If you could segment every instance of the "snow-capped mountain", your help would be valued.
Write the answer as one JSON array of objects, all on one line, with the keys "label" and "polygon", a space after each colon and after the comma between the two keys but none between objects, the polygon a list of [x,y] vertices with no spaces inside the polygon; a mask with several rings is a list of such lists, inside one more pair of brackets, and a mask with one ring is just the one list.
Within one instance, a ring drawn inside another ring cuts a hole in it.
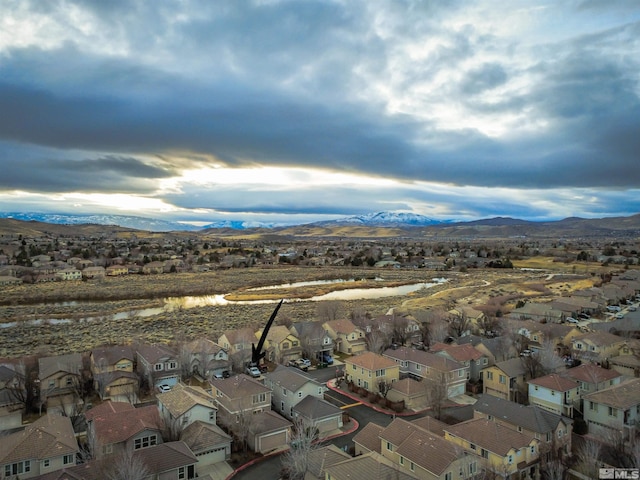
[{"label": "snow-capped mountain", "polygon": [[369,214],[347,217],[330,221],[317,222],[312,225],[325,226],[342,226],[346,225],[357,226],[357,225],[364,226],[426,226],[444,223],[418,214],[397,212],[379,212]]},{"label": "snow-capped mountain", "polygon": [[121,227],[149,231],[162,232],[179,230],[194,231],[201,229],[193,225],[150,218],[133,216],[95,214],[85,215],[58,214],[48,213],[20,212],[12,212],[4,213],[0,212],[0,217],[26,221],[35,221],[54,224],[71,225],[89,224],[108,225],[117,225]]}]

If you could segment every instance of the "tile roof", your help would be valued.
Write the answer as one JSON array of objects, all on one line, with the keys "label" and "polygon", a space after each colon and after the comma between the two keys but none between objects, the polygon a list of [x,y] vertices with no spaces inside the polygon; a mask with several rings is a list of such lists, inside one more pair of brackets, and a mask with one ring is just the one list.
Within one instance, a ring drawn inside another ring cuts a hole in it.
[{"label": "tile roof", "polygon": [[134,456],[140,458],[150,471],[155,474],[158,474],[197,463],[198,459],[184,442],[180,441],[169,442],[141,449],[135,451]]},{"label": "tile roof", "polygon": [[395,349],[387,349],[383,354],[385,357],[402,361],[408,361],[429,367],[442,372],[447,372],[464,368],[467,368],[465,366],[457,362],[431,352],[405,347],[399,347]]},{"label": "tile roof", "polygon": [[620,373],[612,369],[606,369],[594,364],[588,363],[584,363],[576,367],[568,369],[563,373],[563,375],[576,381],[581,381],[587,383],[591,383],[595,384],[614,379],[622,376]]},{"label": "tile roof", "polygon": [[244,374],[238,374],[225,379],[214,378],[210,380],[211,385],[221,392],[230,399],[234,399],[243,398],[247,396],[260,393],[271,392],[271,390],[262,383]]},{"label": "tile roof", "polygon": [[123,442],[140,432],[148,429],[161,431],[163,428],[163,423],[159,415],[158,408],[154,405],[138,408],[127,408],[122,405],[129,405],[124,402],[106,402],[112,404],[112,409],[105,408],[100,410],[96,407],[88,412],[87,420],[93,423],[96,435],[99,442],[103,445]]},{"label": "tile roof", "polygon": [[205,338],[199,338],[189,342],[185,346],[188,351],[194,353],[206,352],[206,354],[210,355],[219,353],[221,350],[225,350],[221,346],[209,339]]},{"label": "tile roof", "polygon": [[150,364],[154,364],[165,358],[172,359],[177,359],[177,353],[166,345],[141,345],[137,347],[137,354],[145,360]]},{"label": "tile roof", "polygon": [[416,426],[415,428],[398,447],[396,453],[415,463],[438,477],[458,458],[460,453],[459,449],[456,445],[433,433],[422,429]]},{"label": "tile roof", "polygon": [[170,391],[156,395],[158,400],[171,414],[174,418],[178,418],[196,406],[200,405],[217,411],[215,404],[215,398],[200,387],[196,386],[188,386],[177,383]]},{"label": "tile roof", "polygon": [[125,359],[134,362],[135,356],[133,349],[129,346],[112,346],[110,347],[106,347],[96,348],[91,351],[92,358],[95,365],[99,366],[103,364],[106,366],[114,365],[121,360]]},{"label": "tile roof", "polygon": [[346,364],[352,364],[371,371],[399,366],[394,360],[372,352],[364,352],[355,356],[347,358],[345,361]]},{"label": "tile roof", "polygon": [[310,382],[318,386],[322,386],[319,382],[302,374],[300,370],[279,365],[273,372],[265,374],[267,382],[271,382],[275,385],[283,387],[290,391],[295,392],[302,388],[306,384]]},{"label": "tile roof", "polygon": [[224,432],[221,428],[214,424],[210,424],[202,421],[195,421],[187,426],[181,433],[180,438],[193,452],[197,452],[223,444],[230,443],[232,439],[229,435]]},{"label": "tile roof", "polygon": [[321,398],[316,397],[312,395],[308,395],[304,398],[293,407],[294,412],[298,413],[304,417],[314,420],[330,417],[341,416],[343,410]]},{"label": "tile roof", "polygon": [[68,417],[46,414],[33,423],[29,425],[23,430],[0,438],[0,465],[26,460],[40,460],[57,456],[77,453],[79,449],[71,421]]},{"label": "tile roof", "polygon": [[592,401],[606,405],[622,409],[627,409],[640,404],[640,378],[634,378],[623,382],[619,384],[584,396],[584,401]]},{"label": "tile roof", "polygon": [[520,426],[530,431],[541,433],[554,432],[561,420],[565,423],[573,423],[570,419],[542,409],[535,405],[531,405],[527,406],[487,394],[481,394],[478,398],[477,402],[473,405],[474,410],[494,417],[515,426]]},{"label": "tile roof", "polygon": [[361,445],[370,451],[375,451],[379,453],[381,452],[381,444],[380,433],[386,428],[371,422],[365,425],[353,438],[353,442]]},{"label": "tile roof", "polygon": [[308,472],[318,478],[325,479],[325,468],[352,457],[334,445],[329,445],[327,446],[310,451],[308,455]]},{"label": "tile roof", "polygon": [[338,320],[333,320],[325,322],[325,324],[338,334],[348,334],[353,333],[358,331],[359,329],[351,320],[345,319],[340,319]]},{"label": "tile roof", "polygon": [[458,424],[446,427],[445,431],[453,435],[466,440],[498,455],[503,457],[508,453],[511,448],[519,449],[529,445],[534,438],[533,436],[518,432],[507,427],[486,419],[473,419]]},{"label": "tile roof", "polygon": [[274,412],[269,410],[254,414],[252,422],[252,432],[259,435],[276,431],[280,431],[292,427],[293,424],[288,420]]},{"label": "tile roof", "polygon": [[413,419],[411,423],[417,426],[433,433],[439,436],[444,437],[444,429],[449,425],[445,423],[432,417],[428,415],[414,420]]},{"label": "tile roof", "polygon": [[554,373],[533,379],[528,381],[528,383],[552,390],[560,392],[565,392],[579,387],[579,384],[575,381],[569,378],[567,378],[555,373]]},{"label": "tile roof", "polygon": [[82,357],[80,353],[71,354],[48,357],[43,357],[38,359],[39,369],[39,378],[42,380],[58,372],[66,372],[79,375],[82,369]]},{"label": "tile roof", "polygon": [[494,366],[498,368],[504,372],[508,377],[512,378],[525,375],[526,370],[525,369],[521,357],[517,357],[505,361],[496,363]]},{"label": "tile roof", "polygon": [[340,479],[359,480],[386,480],[390,479],[399,480],[414,480],[416,477],[402,471],[399,466],[395,465],[389,460],[376,452],[369,452],[369,453],[338,463],[326,468],[324,471],[330,474],[332,478]]},{"label": "tile roof", "polygon": [[572,341],[575,342],[582,341],[591,343],[597,346],[604,347],[614,345],[625,341],[625,339],[616,335],[606,332],[599,331],[597,332],[591,332],[587,333],[574,337]]},{"label": "tile roof", "polygon": [[253,343],[257,343],[254,330],[249,327],[246,327],[237,329],[225,331],[223,334],[227,339],[232,346],[236,344],[246,343],[247,344]]},{"label": "tile roof", "polygon": [[[438,351],[443,351],[447,353],[455,360],[459,362],[464,362],[473,360],[475,361],[485,356],[472,345],[468,344],[456,345],[455,344],[449,345],[444,344]],[[434,351],[436,350],[430,349]]]}]

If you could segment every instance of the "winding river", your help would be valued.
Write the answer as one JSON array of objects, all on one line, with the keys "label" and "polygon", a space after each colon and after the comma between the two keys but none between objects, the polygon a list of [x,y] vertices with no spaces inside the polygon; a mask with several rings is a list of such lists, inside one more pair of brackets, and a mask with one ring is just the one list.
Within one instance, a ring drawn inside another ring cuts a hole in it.
[{"label": "winding river", "polygon": [[[242,304],[246,305],[276,303],[280,300],[273,299],[261,300],[231,301],[226,299],[227,294],[212,295],[173,297],[165,298],[163,307],[138,309],[100,316],[91,316],[72,319],[64,318],[42,319],[35,319],[20,323],[35,326],[45,324],[66,324],[74,322],[87,322],[103,320],[124,320],[135,317],[148,317],[176,310],[210,306],[216,307],[234,304]],[[407,295],[423,289],[427,289],[446,282],[445,278],[433,278],[431,282],[425,282],[410,284],[394,287],[353,288],[331,292],[308,298],[295,298],[285,299],[285,303],[292,302],[338,300],[353,300]],[[261,291],[275,289],[284,289],[318,285],[358,282],[357,280],[320,280],[252,288],[247,291]],[[8,328],[16,326],[17,322],[0,323],[0,328]],[[76,302],[63,302],[67,306],[76,304]]]}]

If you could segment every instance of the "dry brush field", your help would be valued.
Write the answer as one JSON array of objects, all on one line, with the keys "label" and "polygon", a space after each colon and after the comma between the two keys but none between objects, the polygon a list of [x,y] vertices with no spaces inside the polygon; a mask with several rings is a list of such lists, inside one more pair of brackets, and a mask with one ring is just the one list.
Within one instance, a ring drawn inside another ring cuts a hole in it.
[{"label": "dry brush field", "polygon": [[[0,287],[0,322],[17,322],[16,326],[0,329],[0,357],[13,357],[35,353],[57,354],[75,351],[85,351],[100,345],[136,342],[162,343],[205,336],[215,340],[225,330],[245,326],[262,326],[273,310],[274,304],[236,304],[178,309],[147,317],[131,315],[119,320],[110,318],[115,313],[164,305],[164,298],[173,297],[229,294],[228,299],[304,298],[337,289],[390,286],[431,281],[435,277],[446,277],[448,283],[403,296],[347,301],[340,301],[340,315],[347,318],[354,311],[366,312],[372,316],[382,315],[392,307],[407,312],[460,305],[488,305],[507,310],[520,298],[544,298],[576,288],[593,284],[593,276],[568,272],[567,276],[549,278],[549,270],[528,271],[516,270],[471,270],[467,273],[396,269],[390,270],[347,268],[329,268],[276,267],[268,268],[237,269],[195,274],[136,275],[93,281]],[[318,319],[317,302],[298,301],[283,304],[277,320],[305,321]],[[315,280],[336,280],[358,279],[363,281],[301,288],[246,292],[249,288]],[[40,325],[31,325],[28,320],[47,319]],[[76,319],[59,325],[54,319]],[[80,321],[85,317],[96,317],[91,321]]]}]

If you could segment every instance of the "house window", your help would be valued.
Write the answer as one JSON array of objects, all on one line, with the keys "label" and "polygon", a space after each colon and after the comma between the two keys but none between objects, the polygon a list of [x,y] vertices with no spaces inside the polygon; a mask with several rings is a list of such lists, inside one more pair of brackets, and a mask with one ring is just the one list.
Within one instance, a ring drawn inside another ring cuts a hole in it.
[{"label": "house window", "polygon": [[499,383],[504,384],[506,384],[506,377],[504,375],[500,375],[499,378]]},{"label": "house window", "polygon": [[489,371],[488,373],[487,371],[487,379],[489,380],[493,380],[493,372]]},{"label": "house window", "polygon": [[287,391],[283,386],[282,391],[283,396],[287,396]]},{"label": "house window", "polygon": [[185,467],[179,467],[178,472],[178,479],[185,479],[186,477],[186,471]]},{"label": "house window", "polygon": [[463,370],[459,370],[459,377],[462,377],[464,375],[464,371]]},{"label": "house window", "polygon": [[392,450],[392,445],[391,443],[387,441],[386,444],[386,448],[387,450],[392,451],[393,449]]},{"label": "house window", "polygon": [[539,391],[537,390],[539,389],[537,385],[535,385],[534,388],[535,391]]},{"label": "house window", "polygon": [[297,341],[292,341],[292,345],[293,347],[297,347],[299,344],[299,342]]},{"label": "house window", "polygon": [[521,433],[523,429],[521,428],[523,427],[519,426],[517,427],[517,431]]},{"label": "house window", "polygon": [[369,387],[369,383],[366,381],[362,382],[365,384],[363,385],[365,389],[368,389]]},{"label": "house window", "polygon": [[375,374],[377,378],[378,377],[385,376],[386,374],[386,370],[384,369],[379,369],[381,370],[376,370]]},{"label": "house window", "polygon": [[509,454],[511,455],[508,455],[508,464],[513,464],[513,455]]},{"label": "house window", "polygon": [[608,412],[609,416],[615,417],[619,416],[617,414],[617,409],[612,407],[608,407]]},{"label": "house window", "polygon": [[483,448],[484,449],[481,449],[481,456],[486,459],[490,458],[489,457],[489,451]]},{"label": "house window", "polygon": [[419,364],[416,365],[416,370],[420,371],[422,366]]},{"label": "house window", "polygon": [[42,466],[43,468],[47,468],[50,467],[50,459],[44,459],[42,462]]},{"label": "house window", "polygon": [[290,346],[289,342],[284,342],[282,345],[283,350],[291,348],[290,347]]},{"label": "house window", "polygon": [[530,452],[532,455],[535,454],[535,447],[533,444],[530,448]]},{"label": "house window", "polygon": [[216,419],[216,412],[214,411],[210,411],[209,414],[209,420],[211,421],[215,421]]},{"label": "house window", "polygon": [[162,363],[158,363],[154,365],[154,370],[157,371],[162,371],[163,369],[163,365]]},{"label": "house window", "polygon": [[400,465],[404,465],[404,457],[400,456],[399,461]]},{"label": "house window", "polygon": [[410,462],[410,469],[412,472],[415,471],[415,464],[412,462]]},{"label": "house window", "polygon": [[552,396],[555,396],[556,392],[552,390],[551,393]]},{"label": "house window", "polygon": [[49,388],[54,388],[55,386],[55,380],[49,380]]},{"label": "house window", "polygon": [[298,397],[301,398],[302,398],[302,391],[299,391],[298,393]]},{"label": "house window", "polygon": [[470,448],[475,451],[476,451],[477,447],[476,445],[472,443],[471,445],[470,443]]},{"label": "house window", "polygon": [[559,429],[557,434],[558,438],[562,438],[562,437],[564,434],[563,430]]},{"label": "house window", "polygon": [[103,454],[109,454],[113,453],[113,444],[107,444],[102,447],[102,450]]},{"label": "house window", "polygon": [[445,480],[452,480],[452,474],[451,472],[447,472],[446,474],[445,472]]},{"label": "house window", "polygon": [[[264,403],[266,400],[266,393],[262,393],[254,395],[253,394],[252,400],[253,404],[262,403]],[[286,396],[286,390],[282,389],[284,390],[283,395]]]},{"label": "house window", "polygon": [[357,367],[356,367],[355,363],[353,366],[352,364],[352,370],[354,370],[355,371]]},{"label": "house window", "polygon": [[473,462],[469,463],[469,474],[472,475],[476,474],[477,472],[477,466],[476,462]]},{"label": "house window", "polygon": [[75,455],[71,454],[67,455],[64,455],[63,458],[63,465],[75,464]]},{"label": "house window", "polygon": [[5,476],[8,477],[12,475],[17,475],[30,472],[31,471],[30,460],[23,461],[5,465]]},{"label": "house window", "polygon": [[135,439],[134,442],[134,448],[135,450],[148,447],[153,446],[157,444],[157,437],[154,433],[154,435],[147,436]]},{"label": "house window", "polygon": [[483,365],[487,365],[488,364],[488,360],[487,358],[483,358]]},{"label": "house window", "polygon": [[547,432],[546,437],[546,441],[549,442],[551,441],[552,436],[551,432]]},{"label": "house window", "polygon": [[577,343],[576,346],[577,349],[580,350],[582,349],[582,345],[581,343]]},{"label": "house window", "polygon": [[177,368],[177,363],[178,362],[172,361],[168,363],[168,368],[169,370],[173,370]]},{"label": "house window", "polygon": [[71,376],[67,376],[66,379],[66,384],[67,386],[71,386],[72,384],[72,380],[73,380]]}]

